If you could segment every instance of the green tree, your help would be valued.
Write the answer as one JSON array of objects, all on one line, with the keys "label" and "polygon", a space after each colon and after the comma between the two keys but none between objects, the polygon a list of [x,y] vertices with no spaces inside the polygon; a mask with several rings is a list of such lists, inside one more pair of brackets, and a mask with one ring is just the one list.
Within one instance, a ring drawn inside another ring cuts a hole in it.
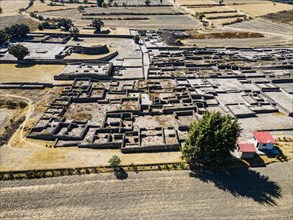
[{"label": "green tree", "polygon": [[14,24],[16,25],[12,25],[10,28],[6,27],[5,30],[6,34],[7,32],[8,37],[12,39],[15,38],[23,38],[27,36],[27,35],[30,31],[29,27],[27,25],[23,24]]},{"label": "green tree", "polygon": [[135,43],[139,43],[140,37],[139,35],[135,35],[134,37],[133,35],[133,38],[135,42]]},{"label": "green tree", "polygon": [[0,14],[2,14],[3,10],[1,6],[0,9]]},{"label": "green tree", "polygon": [[104,22],[100,19],[96,18],[92,20],[92,26],[97,30],[95,31],[100,32],[101,31],[101,27],[105,26],[104,25]]},{"label": "green tree", "polygon": [[120,165],[121,161],[121,159],[116,155],[115,155],[108,161],[111,167],[112,165],[114,168]]},{"label": "green tree", "polygon": [[74,27],[70,28],[69,32],[70,30],[70,36],[73,37],[74,42],[75,41],[78,40],[79,32],[80,32],[78,28],[77,27]]},{"label": "green tree", "polygon": [[73,26],[74,26],[71,19],[65,18],[61,18],[58,22],[57,26],[60,28],[62,27],[66,30],[64,31],[69,31],[69,29]]},{"label": "green tree", "polygon": [[84,12],[85,9],[84,6],[78,6],[78,10],[80,13]]},{"label": "green tree", "polygon": [[23,101],[19,101],[18,104],[18,106],[22,109],[24,109],[27,105],[27,103]]},{"label": "green tree", "polygon": [[48,21],[44,21],[43,23],[42,21],[42,25],[45,29],[46,28],[50,27],[50,23]]},{"label": "green tree", "polygon": [[29,49],[24,46],[20,44],[16,44],[11,46],[8,48],[8,53],[12,55],[18,59],[16,60],[23,60],[25,56],[27,56],[29,53]]},{"label": "green tree", "polygon": [[196,16],[201,22],[205,16],[203,13],[198,13],[197,11]]},{"label": "green tree", "polygon": [[7,41],[8,39],[7,33],[3,30],[0,30],[0,45],[1,45]]},{"label": "green tree", "polygon": [[39,24],[38,26],[38,30],[44,30],[44,28],[42,24]]},{"label": "green tree", "polygon": [[23,8],[20,8],[18,11],[19,14],[23,14],[21,13],[27,11]]},{"label": "green tree", "polygon": [[151,1],[149,0],[145,0],[145,4],[148,6],[150,6]]},{"label": "green tree", "polygon": [[97,0],[98,7],[102,7],[104,2],[104,0]]},{"label": "green tree", "polygon": [[228,115],[222,115],[218,112],[206,112],[200,120],[191,124],[189,130],[189,134],[187,138],[184,143],[183,147],[181,148],[182,156],[191,167],[197,166],[214,165],[220,165],[224,163],[230,156],[230,152],[236,149],[236,142],[238,137],[240,136],[241,130],[238,120]]},{"label": "green tree", "polygon": [[219,4],[222,5],[224,1],[225,0],[219,0]]}]

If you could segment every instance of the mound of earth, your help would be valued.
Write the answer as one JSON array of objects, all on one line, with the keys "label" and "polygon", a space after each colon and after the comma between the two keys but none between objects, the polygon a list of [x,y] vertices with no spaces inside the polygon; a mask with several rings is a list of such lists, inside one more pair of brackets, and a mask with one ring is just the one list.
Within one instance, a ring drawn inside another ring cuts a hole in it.
[{"label": "mound of earth", "polygon": [[273,21],[275,22],[284,23],[285,23],[293,25],[293,10],[289,10],[287,11],[283,11],[276,13],[271,13],[264,16],[262,17]]}]

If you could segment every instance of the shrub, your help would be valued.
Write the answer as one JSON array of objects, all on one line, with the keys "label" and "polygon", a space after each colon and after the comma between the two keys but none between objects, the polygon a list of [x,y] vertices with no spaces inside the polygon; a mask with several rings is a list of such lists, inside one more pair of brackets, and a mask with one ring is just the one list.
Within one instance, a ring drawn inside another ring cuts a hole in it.
[{"label": "shrub", "polygon": [[10,100],[7,100],[6,103],[8,109],[15,109],[17,106],[18,105],[14,102]]},{"label": "shrub", "polygon": [[78,6],[77,10],[81,13],[82,11],[83,13],[85,9],[84,6]]},{"label": "shrub", "polygon": [[135,35],[133,38],[136,43],[139,43],[140,39],[140,36],[139,35]]},{"label": "shrub", "polygon": [[64,31],[69,31],[69,30],[73,25],[72,20],[67,18],[61,18],[58,22],[57,26],[61,28],[62,27],[66,30]]},{"label": "shrub", "polygon": [[121,161],[121,159],[116,155],[115,155],[108,161],[110,165],[111,166],[116,167],[120,165]]},{"label": "shrub", "polygon": [[24,109],[27,105],[27,103],[23,101],[19,101],[18,104],[18,106],[22,109]]},{"label": "shrub", "polygon": [[49,22],[45,21],[43,22],[42,23],[43,28],[47,28],[51,26],[50,25]]},{"label": "shrub", "polygon": [[45,18],[41,15],[39,15],[38,18],[38,20],[43,21],[44,19]]}]

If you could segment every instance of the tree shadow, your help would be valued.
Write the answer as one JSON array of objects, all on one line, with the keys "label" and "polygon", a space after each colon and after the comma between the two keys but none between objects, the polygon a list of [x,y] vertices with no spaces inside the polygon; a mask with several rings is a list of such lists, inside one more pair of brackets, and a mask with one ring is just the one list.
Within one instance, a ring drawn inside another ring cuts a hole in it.
[{"label": "tree shadow", "polygon": [[243,197],[250,198],[259,203],[265,205],[269,205],[273,206],[277,205],[276,200],[277,199],[282,197],[281,193],[281,189],[277,183],[269,179],[270,178],[248,168],[232,168],[230,169],[221,170],[219,169],[208,169],[193,171],[190,174],[190,176],[198,179],[203,182],[210,183],[214,183],[215,186],[220,189],[231,194],[236,197]]},{"label": "tree shadow", "polygon": [[33,63],[29,63],[21,62],[23,63],[19,63],[14,66],[17,68],[29,68],[35,66],[35,64]]},{"label": "tree shadow", "polygon": [[262,158],[257,154],[253,157],[255,158],[247,158],[241,159],[247,162],[248,163],[250,167],[266,167],[266,165]]},{"label": "tree shadow", "polygon": [[128,177],[128,173],[121,167],[118,167],[114,168],[114,175],[115,175],[117,179],[122,180],[127,179]]}]

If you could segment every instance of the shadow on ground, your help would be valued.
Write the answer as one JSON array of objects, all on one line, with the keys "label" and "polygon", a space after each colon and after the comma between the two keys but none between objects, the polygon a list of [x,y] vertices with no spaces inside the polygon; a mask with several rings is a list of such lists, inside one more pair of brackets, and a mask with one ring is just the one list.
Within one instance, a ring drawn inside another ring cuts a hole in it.
[{"label": "shadow on ground", "polygon": [[209,183],[209,182],[214,183],[215,186],[223,191],[231,193],[234,197],[243,197],[250,198],[259,203],[265,205],[270,205],[272,206],[277,205],[276,199],[281,198],[281,189],[276,182],[272,181],[266,176],[262,175],[259,173],[248,168],[232,168],[234,169],[218,170],[209,170],[191,171],[190,176],[198,179],[204,182]]},{"label": "shadow on ground", "polygon": [[22,62],[24,63],[20,63],[15,65],[17,69],[18,68],[29,68],[35,66],[35,64],[29,63],[28,63]]},{"label": "shadow on ground", "polygon": [[117,179],[123,180],[128,178],[128,173],[121,167],[117,167],[116,169],[115,167],[114,174],[115,175]]}]

